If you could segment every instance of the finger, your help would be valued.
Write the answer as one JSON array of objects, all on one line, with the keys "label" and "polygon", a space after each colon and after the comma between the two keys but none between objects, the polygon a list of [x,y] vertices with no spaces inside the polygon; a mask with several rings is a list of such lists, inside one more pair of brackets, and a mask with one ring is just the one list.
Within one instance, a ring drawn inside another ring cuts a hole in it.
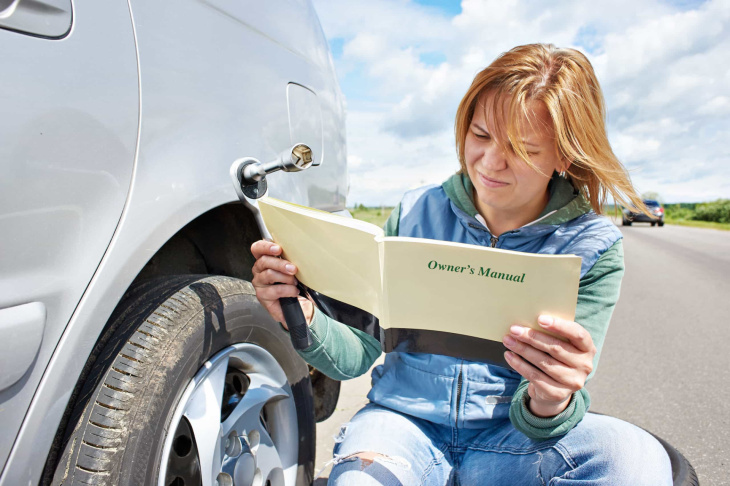
[{"label": "finger", "polygon": [[505,353],[505,358],[510,365],[534,387],[540,399],[551,402],[560,402],[565,400],[573,391],[561,385],[541,371],[530,364],[518,355],[509,351]]},{"label": "finger", "polygon": [[300,295],[299,290],[295,285],[289,285],[284,284],[280,285],[273,285],[256,287],[256,298],[263,303],[268,306],[271,302],[276,301],[284,297],[297,297]]},{"label": "finger", "polygon": [[271,255],[276,256],[281,254],[281,247],[277,244],[271,241],[263,240],[258,240],[252,244],[251,248],[251,252],[255,259],[259,259],[262,255]]},{"label": "finger", "polygon": [[274,320],[282,324],[284,328],[288,330],[288,328],[279,300],[274,300],[265,305],[265,307]]},{"label": "finger", "polygon": [[297,270],[296,266],[286,260],[273,256],[265,255],[257,259],[253,266],[252,271],[254,274],[261,273],[269,269],[275,270],[283,274],[294,275],[296,274]]},{"label": "finger", "polygon": [[[282,311],[280,302],[278,299],[271,302],[266,308],[267,310],[274,319],[282,324],[284,328],[288,330],[288,326]],[[314,303],[309,299],[300,295],[298,299],[303,312],[307,320],[307,325],[311,325]]]},{"label": "finger", "polygon": [[538,319],[538,324],[546,330],[558,335],[566,338],[578,349],[584,352],[595,351],[595,347],[591,336],[589,332],[579,324],[575,322],[546,315],[541,315]]},{"label": "finger", "polygon": [[505,336],[504,342],[508,349],[525,361],[542,372],[557,384],[563,388],[567,388],[573,392],[581,389],[584,385],[587,374],[572,367],[568,366],[549,355],[535,348],[530,345],[517,340],[509,336]]},{"label": "finger", "polygon": [[294,276],[282,273],[272,269],[267,269],[262,272],[257,273],[251,283],[256,287],[270,286],[280,284],[297,285],[298,281]]},{"label": "finger", "polygon": [[575,348],[571,343],[563,341],[555,337],[533,329],[516,325],[510,326],[510,336],[537,349],[570,366],[575,366],[582,363],[581,356],[582,352]]}]

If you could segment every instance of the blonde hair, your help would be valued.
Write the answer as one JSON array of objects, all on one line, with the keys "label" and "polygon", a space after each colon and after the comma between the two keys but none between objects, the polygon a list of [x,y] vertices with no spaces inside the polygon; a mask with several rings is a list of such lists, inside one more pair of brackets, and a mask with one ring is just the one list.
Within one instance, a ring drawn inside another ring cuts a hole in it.
[{"label": "blonde hair", "polygon": [[[464,153],[465,141],[480,95],[488,93],[494,96],[491,103],[491,115],[497,131],[496,135],[504,150],[513,150],[529,165],[538,170],[530,161],[520,135],[520,119],[533,119],[528,109],[528,102],[543,102],[552,119],[557,155],[572,163],[566,171],[571,184],[588,200],[596,214],[602,214],[608,195],[623,206],[635,208],[649,213],[633,186],[625,168],[612,151],[606,132],[606,114],[604,100],[599,84],[589,60],[577,50],[557,47],[550,44],[532,44],[516,47],[502,54],[486,68],[478,73],[458,107],[455,126],[456,146],[462,172],[466,173]],[[508,121],[505,128],[505,115]]]}]

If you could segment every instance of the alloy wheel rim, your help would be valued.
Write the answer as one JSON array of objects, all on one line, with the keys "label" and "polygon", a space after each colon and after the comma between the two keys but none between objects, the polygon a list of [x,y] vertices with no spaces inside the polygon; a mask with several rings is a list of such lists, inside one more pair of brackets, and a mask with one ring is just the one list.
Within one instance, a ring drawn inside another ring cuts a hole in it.
[{"label": "alloy wheel rim", "polygon": [[282,486],[296,483],[298,440],[297,416],[291,389],[283,369],[272,355],[259,346],[242,342],[224,349],[204,364],[188,385],[172,416],[169,429],[172,433],[166,436],[160,463],[158,486]]}]

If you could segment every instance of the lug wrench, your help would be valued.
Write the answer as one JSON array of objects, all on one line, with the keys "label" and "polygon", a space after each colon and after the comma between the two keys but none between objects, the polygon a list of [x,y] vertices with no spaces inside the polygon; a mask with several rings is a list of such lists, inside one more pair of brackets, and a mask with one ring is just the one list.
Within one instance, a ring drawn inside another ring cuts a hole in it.
[{"label": "lug wrench", "polygon": [[[231,167],[231,175],[239,198],[253,213],[264,238],[270,238],[270,235],[266,229],[255,201],[266,194],[268,187],[265,175],[281,170],[288,172],[299,172],[312,166],[313,156],[311,149],[306,145],[300,143],[281,153],[272,161],[263,163],[253,157],[248,157],[236,160]],[[305,317],[297,298],[291,297],[284,297],[279,299],[294,348],[300,350],[305,349],[312,344],[311,333],[307,325]]]}]

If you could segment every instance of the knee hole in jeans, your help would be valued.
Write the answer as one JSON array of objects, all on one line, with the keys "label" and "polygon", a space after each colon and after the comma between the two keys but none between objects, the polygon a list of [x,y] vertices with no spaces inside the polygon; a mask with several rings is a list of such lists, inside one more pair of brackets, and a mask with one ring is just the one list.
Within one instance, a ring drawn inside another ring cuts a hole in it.
[{"label": "knee hole in jeans", "polygon": [[402,467],[407,470],[411,469],[411,465],[405,458],[398,456],[389,456],[375,452],[369,451],[364,451],[343,456],[336,457],[334,463],[335,465],[340,463],[352,461],[360,461],[360,466],[361,470],[375,463],[379,463],[385,466],[392,465]]}]

